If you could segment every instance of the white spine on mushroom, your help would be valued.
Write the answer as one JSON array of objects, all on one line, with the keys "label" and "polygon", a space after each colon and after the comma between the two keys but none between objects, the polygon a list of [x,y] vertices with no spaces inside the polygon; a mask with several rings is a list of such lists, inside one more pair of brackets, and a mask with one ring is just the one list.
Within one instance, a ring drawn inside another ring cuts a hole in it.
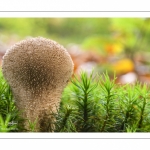
[{"label": "white spine on mushroom", "polygon": [[[41,131],[42,122],[44,118],[48,120],[50,111],[56,112],[56,108],[59,107],[60,100],[62,92],[64,88],[67,84],[73,72],[73,63],[71,58],[66,49],[62,46],[56,42],[51,40],[40,37],[35,38],[31,38],[20,42],[11,47],[5,54],[3,58],[2,67],[2,71],[5,78],[8,82],[11,88],[15,98],[17,107],[23,112],[23,117],[29,119],[32,123],[38,118],[38,122],[36,127],[36,131]],[[25,129],[29,130],[28,122],[25,122]]]}]

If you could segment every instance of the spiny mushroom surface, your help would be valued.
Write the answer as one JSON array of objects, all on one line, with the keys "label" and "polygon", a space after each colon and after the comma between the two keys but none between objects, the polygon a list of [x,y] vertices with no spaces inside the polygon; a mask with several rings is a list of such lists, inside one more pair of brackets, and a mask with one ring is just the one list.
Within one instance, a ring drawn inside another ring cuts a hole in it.
[{"label": "spiny mushroom surface", "polygon": [[[21,41],[17,43],[9,49],[8,49],[3,58],[2,65],[2,71],[5,78],[9,84],[12,90],[15,99],[16,105],[19,110],[23,111],[22,117],[29,119],[33,123],[37,118],[37,123],[34,131],[46,131],[47,129],[46,123],[50,119],[52,119],[50,115],[51,111],[55,113],[57,108],[59,108],[59,105],[62,92],[64,88],[67,84],[72,75],[73,71],[73,62],[69,54],[66,49],[55,41],[40,37],[35,38],[31,38],[26,40]],[[26,120],[25,125],[25,129],[29,130],[29,124]]]}]

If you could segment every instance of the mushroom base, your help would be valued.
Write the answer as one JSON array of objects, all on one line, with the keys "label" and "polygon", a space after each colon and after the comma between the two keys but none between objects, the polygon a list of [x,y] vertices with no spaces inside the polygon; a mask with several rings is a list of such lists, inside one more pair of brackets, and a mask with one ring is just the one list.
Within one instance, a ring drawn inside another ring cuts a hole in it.
[{"label": "mushroom base", "polygon": [[[24,92],[24,91],[20,89],[20,91],[16,93],[13,92],[15,97],[16,105],[20,112],[22,112],[21,115],[22,115],[21,117],[25,119],[24,126],[25,130],[30,131],[28,132],[32,131],[31,123],[33,125],[35,124],[34,128],[34,132],[46,132],[50,131],[53,132],[55,127],[54,125],[55,119],[55,115],[57,114],[59,107],[61,95],[62,91],[58,92],[58,90],[52,91],[45,91],[39,94],[39,96],[36,96],[31,93],[28,91]],[[59,95],[57,94],[60,93]]]}]

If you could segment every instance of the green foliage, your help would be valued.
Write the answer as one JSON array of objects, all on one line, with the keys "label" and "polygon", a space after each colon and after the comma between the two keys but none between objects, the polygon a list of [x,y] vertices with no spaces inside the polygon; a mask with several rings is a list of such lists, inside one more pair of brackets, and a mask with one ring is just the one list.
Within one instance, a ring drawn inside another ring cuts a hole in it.
[{"label": "green foliage", "polygon": [[16,42],[30,36],[34,37],[37,36],[41,36],[52,39],[67,47],[68,43],[73,43],[78,44],[84,50],[88,50],[97,51],[101,56],[105,56],[112,55],[112,53],[116,55],[120,54],[122,58],[122,55],[129,58],[134,61],[135,54],[137,53],[149,52],[150,42],[150,18],[0,18],[0,41],[5,44],[11,45]]},{"label": "green foliage", "polygon": [[[60,115],[63,111],[63,115],[68,117],[69,122],[71,122],[70,127],[74,127],[67,132],[73,132],[71,131],[80,132],[149,132],[149,114],[150,112],[149,107],[150,99],[149,88],[147,84],[142,85],[138,83],[134,85],[123,85],[115,84],[116,76],[111,80],[107,73],[98,76],[94,78],[92,74],[89,76],[83,72],[78,79],[76,76],[72,81],[73,84],[70,84],[65,90],[63,94],[61,106],[58,115]],[[66,105],[70,105],[74,111],[66,112],[66,116],[63,110]],[[67,127],[64,123],[64,128],[67,129]],[[63,126],[62,129],[63,131]]]},{"label": "green foliage", "polygon": [[32,122],[29,120],[28,120],[30,131],[30,132],[34,132],[35,131],[35,127],[37,122],[37,118],[34,122]]},{"label": "green foliage", "polygon": [[[149,123],[150,125],[150,99],[149,86],[145,84],[141,84],[137,82],[135,85],[130,85],[128,84],[124,85],[120,85],[115,83],[116,77],[111,80],[107,73],[99,75],[94,76],[94,72],[90,75],[82,71],[79,77],[75,76],[72,78],[72,82],[68,84],[63,93],[61,102],[60,107],[57,114],[50,114],[56,118],[55,122],[51,122],[47,120],[49,127],[47,130],[47,132],[55,131],[53,132],[149,132],[150,130]],[[0,132],[21,132],[26,131],[21,128],[21,118],[19,117],[19,113],[14,103],[12,94],[10,88],[5,81],[1,74],[0,81],[1,79],[0,86]],[[36,121],[33,123],[29,122],[32,133],[35,131],[35,127]]]},{"label": "green foliage", "polygon": [[21,39],[27,36],[42,36],[51,38],[61,43],[65,44],[77,42],[75,43],[81,43],[83,40],[85,38],[95,34],[101,34],[101,35],[109,33],[109,28],[110,20],[106,18],[102,19],[98,18],[0,18],[0,30],[1,34],[0,38],[3,36],[9,35],[9,39],[11,34],[12,35],[16,35],[20,37]]},{"label": "green foliage", "polygon": [[94,118],[96,115],[96,104],[94,98],[93,100],[94,95],[93,91],[97,86],[97,84],[93,82],[92,81],[92,73],[89,78],[87,74],[83,72],[82,74],[81,72],[81,79],[77,79],[77,77],[74,77],[74,80],[72,80],[73,85],[74,83],[73,92],[73,97],[75,107],[76,105],[77,110],[76,115],[76,119],[75,124],[78,132],[83,132],[94,131],[95,129],[95,125],[93,124]]},{"label": "green foliage", "polygon": [[77,114],[73,111],[75,111],[75,109],[68,105],[64,105],[66,106],[62,106],[61,109],[56,116],[56,122],[54,123],[55,125],[54,131],[57,132],[76,132],[76,129],[74,124],[73,123],[73,122],[75,119],[74,115]]},{"label": "green foliage", "polygon": [[[0,74],[0,132],[16,132],[22,130],[23,130],[21,126],[22,120],[19,116],[19,113],[17,109],[16,108],[13,98],[11,90],[9,86],[8,86],[1,73]],[[19,125],[20,123],[20,127]]]}]

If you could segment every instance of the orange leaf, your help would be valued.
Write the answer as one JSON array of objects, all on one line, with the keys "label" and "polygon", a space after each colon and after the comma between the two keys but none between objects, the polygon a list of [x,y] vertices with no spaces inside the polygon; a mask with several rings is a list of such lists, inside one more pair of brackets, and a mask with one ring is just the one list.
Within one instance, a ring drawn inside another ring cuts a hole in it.
[{"label": "orange leaf", "polygon": [[120,60],[115,63],[112,65],[112,69],[118,74],[122,74],[127,73],[133,71],[134,71],[134,63],[129,59],[125,58],[125,59]]}]

